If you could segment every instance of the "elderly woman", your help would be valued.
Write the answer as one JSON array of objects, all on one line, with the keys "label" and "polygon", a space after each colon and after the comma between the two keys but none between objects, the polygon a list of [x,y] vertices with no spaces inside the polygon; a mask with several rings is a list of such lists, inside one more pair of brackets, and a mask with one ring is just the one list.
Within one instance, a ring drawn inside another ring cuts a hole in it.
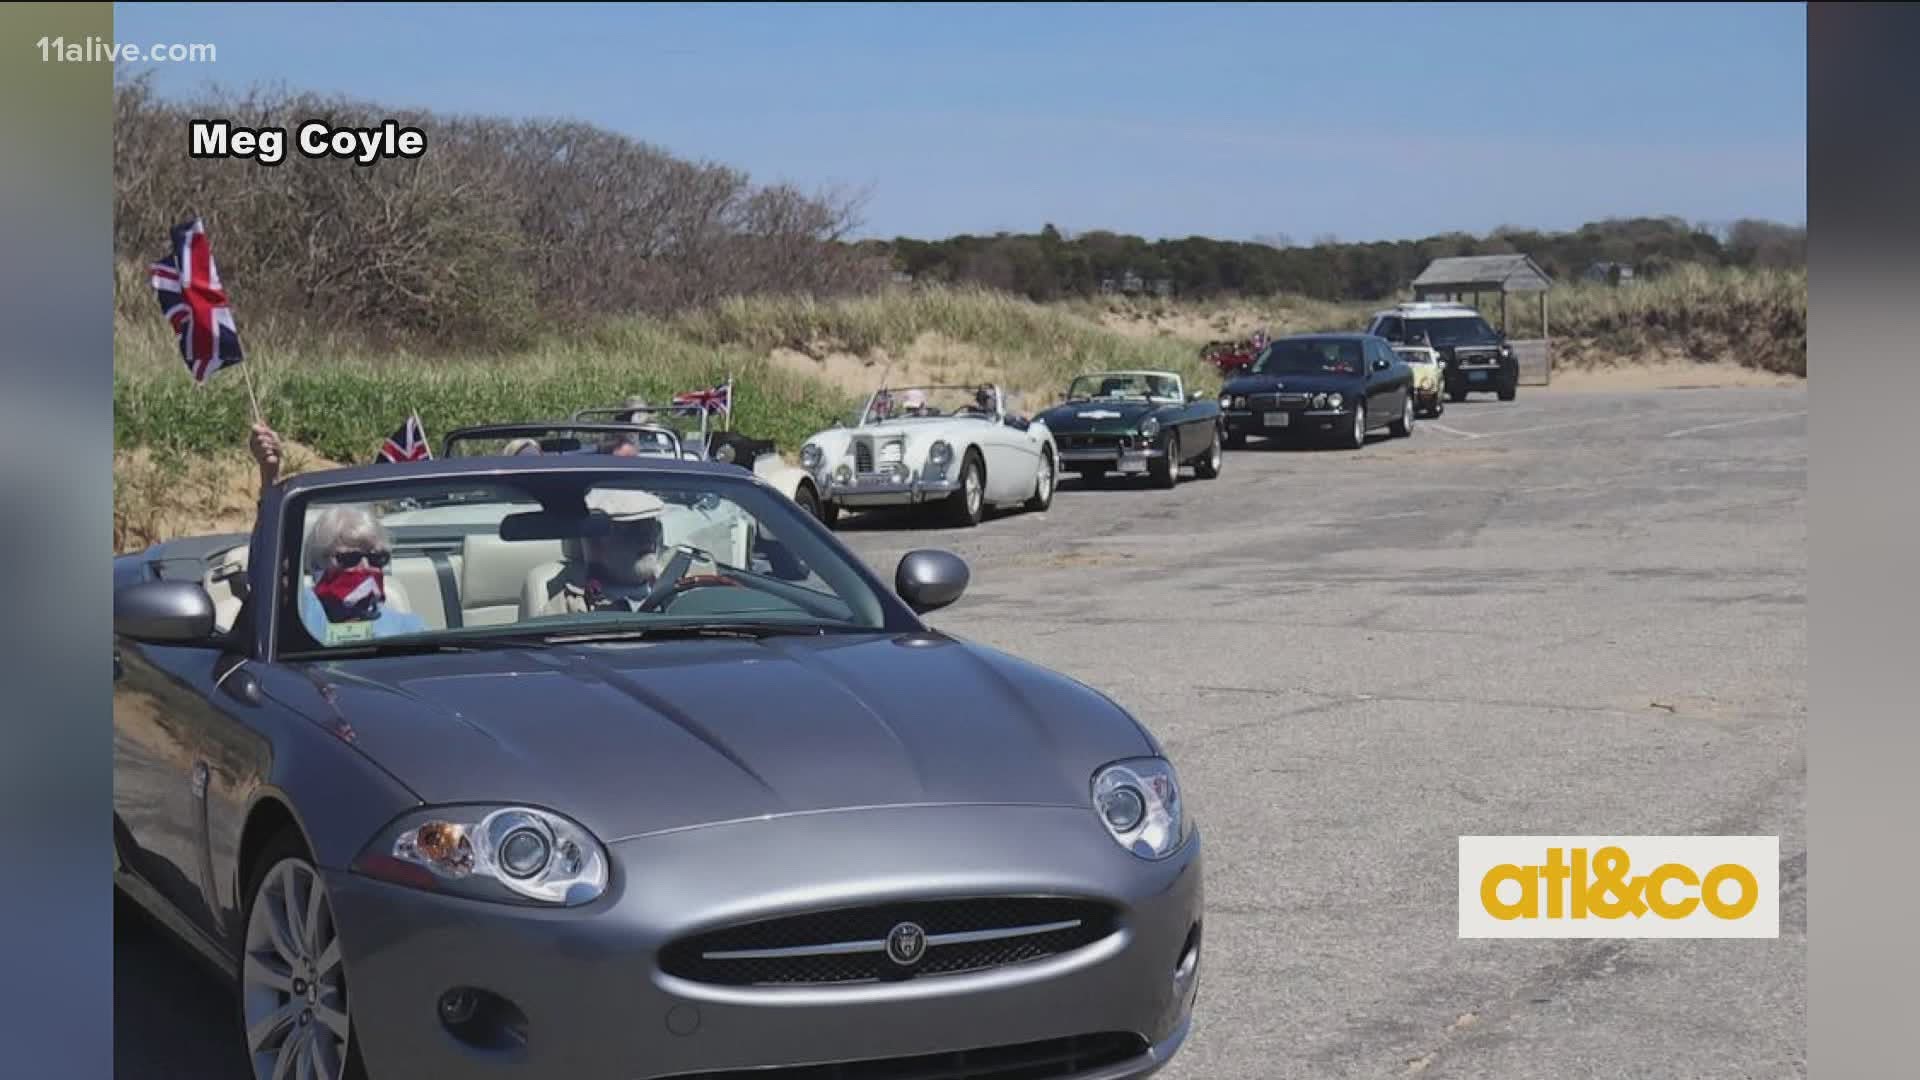
[{"label": "elderly woman", "polygon": [[502,452],[507,456],[540,455],[542,451],[541,445],[537,440],[530,437],[519,437],[506,442]]},{"label": "elderly woman", "polygon": [[[352,504],[326,507],[312,517],[303,551],[306,572],[298,598],[299,619],[315,640],[325,644],[419,632],[429,629],[418,615],[386,606],[385,572],[391,561],[391,541],[386,531],[367,509]],[[248,444],[259,467],[262,495],[279,479],[284,456],[278,435],[265,425],[254,425]]]},{"label": "elderly woman", "polygon": [[365,508],[351,505],[333,505],[322,510],[313,518],[303,550],[308,577],[298,595],[301,623],[318,642],[328,643],[422,632],[429,628],[418,615],[387,606],[385,572],[391,561],[391,542],[386,531]]}]

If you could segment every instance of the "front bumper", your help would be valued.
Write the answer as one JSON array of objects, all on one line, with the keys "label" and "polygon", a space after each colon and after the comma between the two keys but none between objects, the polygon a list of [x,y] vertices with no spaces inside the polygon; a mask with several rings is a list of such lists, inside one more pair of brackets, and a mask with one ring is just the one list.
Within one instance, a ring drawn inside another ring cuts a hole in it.
[{"label": "front bumper", "polygon": [[[1147,1049],[1129,1061],[1062,1076],[1062,1080],[1128,1080],[1158,1071],[1180,1047],[1190,1024],[1200,965],[1175,973],[1203,911],[1202,863],[1198,831],[1180,853],[1160,863],[1143,861],[1119,848],[1088,808],[936,806],[808,814],[691,829],[611,844],[613,877],[605,897],[580,909],[555,911],[464,900],[334,871],[325,875],[342,938],[355,1032],[374,1075],[416,1075],[645,1080],[713,1071],[881,1060],[1112,1032],[1134,1033]],[[917,898],[1003,894],[1076,896],[1114,903],[1121,912],[1115,933],[1076,952],[979,973],[841,986],[729,987],[688,982],[661,972],[655,956],[670,941],[717,926],[800,911]],[[447,988],[475,986],[511,1000],[527,1017],[526,1042],[508,1049],[479,1049],[455,1039],[438,1021],[436,1005]]]},{"label": "front bumper", "polygon": [[1166,451],[1159,447],[1114,447],[1060,448],[1059,459],[1064,468],[1082,468],[1097,465],[1104,466],[1107,470],[1125,473],[1142,473],[1149,470],[1149,462],[1166,457]]},{"label": "front bumper", "polygon": [[847,507],[908,505],[944,499],[959,490],[961,484],[955,479],[919,477],[910,475],[903,479],[896,476],[876,474],[858,474],[848,482],[815,479],[820,482],[828,501]]},{"label": "front bumper", "polygon": [[[1298,434],[1343,431],[1352,424],[1353,410],[1346,408],[1330,409],[1280,409],[1263,411],[1235,410],[1224,412],[1227,428],[1231,434],[1280,438]],[[1283,425],[1269,422],[1268,417],[1277,414],[1287,417]]]}]

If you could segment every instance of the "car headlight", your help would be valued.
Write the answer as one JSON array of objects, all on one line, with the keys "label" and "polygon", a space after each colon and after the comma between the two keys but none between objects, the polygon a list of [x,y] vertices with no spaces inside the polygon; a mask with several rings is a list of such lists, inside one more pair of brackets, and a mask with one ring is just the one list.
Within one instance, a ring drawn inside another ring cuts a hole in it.
[{"label": "car headlight", "polygon": [[1247,406],[1247,399],[1244,395],[1234,397],[1233,401],[1235,409],[1245,409]]},{"label": "car headlight", "polygon": [[521,899],[568,907],[588,903],[600,897],[607,886],[609,861],[601,844],[584,827],[549,811],[523,807],[460,806],[410,812],[384,830],[354,862],[355,871],[395,883],[459,894],[470,898],[513,902]]},{"label": "car headlight", "polygon": [[1139,431],[1142,438],[1151,439],[1156,436],[1160,428],[1160,424],[1157,418],[1149,416],[1141,423]]},{"label": "car headlight", "polygon": [[1342,395],[1336,392],[1327,396],[1327,407],[1337,410],[1341,409],[1344,403],[1344,399]]},{"label": "car headlight", "polygon": [[801,448],[799,459],[802,467],[810,472],[818,470],[823,461],[823,452],[819,446],[809,442]]},{"label": "car headlight", "polygon": [[930,445],[928,452],[928,463],[938,468],[943,468],[952,461],[953,453],[951,445],[944,440],[937,440]]},{"label": "car headlight", "polygon": [[1222,408],[1228,408],[1232,407],[1233,397],[1228,394],[1221,394],[1219,397],[1219,406]]},{"label": "car headlight", "polygon": [[1314,394],[1310,402],[1312,408],[1319,409],[1323,409],[1327,407],[1328,401],[1328,395],[1324,393]]},{"label": "car headlight", "polygon": [[1172,764],[1164,758],[1145,758],[1120,761],[1102,768],[1093,778],[1092,791],[1094,806],[1107,830],[1122,847],[1143,859],[1157,860],[1169,856],[1184,844],[1190,831],[1179,792],[1178,781]]}]

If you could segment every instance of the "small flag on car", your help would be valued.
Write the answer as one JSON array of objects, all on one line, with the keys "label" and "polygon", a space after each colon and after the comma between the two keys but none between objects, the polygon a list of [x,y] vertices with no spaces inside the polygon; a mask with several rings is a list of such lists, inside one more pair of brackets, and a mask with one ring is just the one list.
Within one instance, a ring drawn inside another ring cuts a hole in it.
[{"label": "small flag on car", "polygon": [[405,423],[384,441],[376,458],[376,463],[381,462],[395,463],[412,461],[431,460],[432,456],[422,423],[416,414],[410,415]]},{"label": "small flag on car", "polygon": [[729,378],[727,382],[712,388],[675,394],[671,400],[674,405],[697,405],[707,412],[715,412],[730,415],[731,403],[732,380]]},{"label": "small flag on car", "polygon": [[211,375],[223,368],[242,364],[243,357],[235,322],[211,254],[207,232],[201,219],[196,218],[171,230],[172,250],[166,258],[150,265],[150,281],[164,314],[177,335],[184,363],[197,385],[203,385]]}]

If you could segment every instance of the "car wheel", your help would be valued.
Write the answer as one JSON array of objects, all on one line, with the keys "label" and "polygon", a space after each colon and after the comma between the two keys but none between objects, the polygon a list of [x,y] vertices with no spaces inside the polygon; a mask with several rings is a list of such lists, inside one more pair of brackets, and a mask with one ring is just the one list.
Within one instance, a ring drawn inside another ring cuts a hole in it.
[{"label": "car wheel", "polygon": [[818,520],[825,521],[824,512],[818,495],[811,483],[802,482],[795,492],[794,501],[804,512]]},{"label": "car wheel", "polygon": [[289,829],[271,841],[259,860],[248,889],[242,959],[240,1006],[247,1053],[256,1080],[287,1076],[313,1076],[325,1080],[365,1080],[366,1072],[352,1038],[351,1005],[341,960],[341,946],[326,889],[298,834]]},{"label": "car wheel", "polygon": [[1228,429],[1225,438],[1225,448],[1237,450],[1244,449],[1246,445],[1246,436],[1242,433]]},{"label": "car wheel", "polygon": [[1213,479],[1219,477],[1224,461],[1224,456],[1220,431],[1216,426],[1207,453],[1195,466],[1195,476],[1200,479]]},{"label": "car wheel", "polygon": [[1052,500],[1055,483],[1055,470],[1054,459],[1051,451],[1043,449],[1036,481],[1035,493],[1025,504],[1025,509],[1034,512],[1044,512],[1049,508]]},{"label": "car wheel", "polygon": [[1155,486],[1162,488],[1173,488],[1178,484],[1180,468],[1179,443],[1177,434],[1169,434],[1164,454],[1150,462],[1150,476]]},{"label": "car wheel", "polygon": [[1438,418],[1444,414],[1445,403],[1441,395],[1436,392],[1433,403],[1429,411],[1430,418]]},{"label": "car wheel", "polygon": [[1103,469],[1089,467],[1082,467],[1075,470],[1083,486],[1092,487],[1099,485],[1104,479],[1105,474]]},{"label": "car wheel", "polygon": [[1404,400],[1401,415],[1390,425],[1390,433],[1397,438],[1404,438],[1411,434],[1414,422],[1413,396],[1409,393]]},{"label": "car wheel", "polygon": [[1463,388],[1453,388],[1448,391],[1448,398],[1453,402],[1457,403],[1462,402],[1466,399],[1467,391]]},{"label": "car wheel", "polygon": [[1366,406],[1363,402],[1356,405],[1352,429],[1347,435],[1345,442],[1347,448],[1357,450],[1364,447],[1367,433]]},{"label": "car wheel", "polygon": [[1509,402],[1515,400],[1517,393],[1517,382],[1508,382],[1500,388],[1498,395],[1500,401]]},{"label": "car wheel", "polygon": [[984,516],[984,466],[977,449],[969,449],[963,460],[960,489],[948,498],[947,512],[950,524],[961,527],[976,527]]}]

